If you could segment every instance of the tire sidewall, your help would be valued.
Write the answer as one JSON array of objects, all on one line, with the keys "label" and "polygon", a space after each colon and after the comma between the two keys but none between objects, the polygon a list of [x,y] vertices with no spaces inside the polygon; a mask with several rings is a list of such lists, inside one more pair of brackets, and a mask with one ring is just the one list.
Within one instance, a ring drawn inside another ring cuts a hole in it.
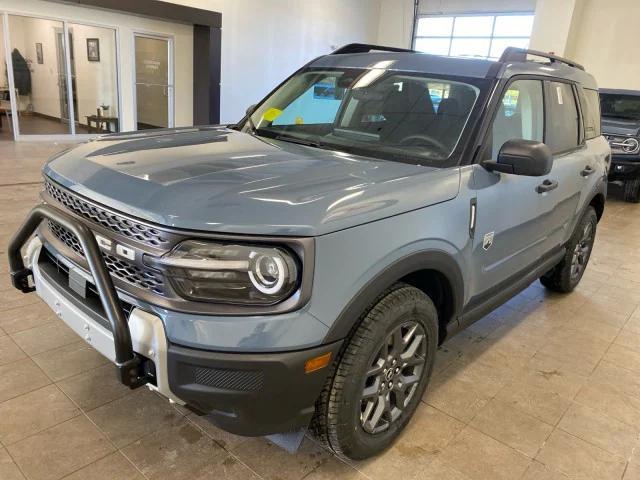
[{"label": "tire sidewall", "polygon": [[[438,329],[436,309],[426,295],[412,287],[404,287],[414,289],[418,294],[413,301],[390,308],[384,308],[381,312],[374,307],[369,314],[376,312],[375,322],[364,322],[368,331],[366,339],[349,359],[350,365],[347,369],[340,368],[346,379],[340,395],[341,399],[334,438],[338,440],[340,450],[347,456],[354,459],[365,458],[374,455],[388,447],[410,420],[422,397],[431,375],[433,368],[437,346]],[[386,431],[371,435],[363,429],[360,420],[360,409],[361,395],[370,361],[379,346],[395,328],[408,321],[418,322],[424,329],[427,343],[425,363],[420,382],[412,398],[399,419],[392,423]],[[384,301],[383,297],[377,305]]]},{"label": "tire sidewall", "polygon": [[[566,281],[570,289],[573,290],[579,283],[586,270],[589,262],[595,241],[597,228],[597,216],[594,209],[590,207],[587,210],[576,227],[571,239],[567,259],[568,259],[566,271],[564,273],[567,277],[562,281]],[[571,277],[571,262],[574,250],[577,244],[580,240],[585,227],[589,221],[592,225],[592,237],[591,244],[585,264],[585,267],[577,278],[573,279]]]}]

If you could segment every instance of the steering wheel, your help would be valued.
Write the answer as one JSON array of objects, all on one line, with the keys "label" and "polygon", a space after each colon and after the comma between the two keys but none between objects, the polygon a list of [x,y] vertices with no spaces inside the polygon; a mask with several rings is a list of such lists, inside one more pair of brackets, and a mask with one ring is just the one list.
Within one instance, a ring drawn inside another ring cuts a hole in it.
[{"label": "steering wheel", "polygon": [[443,153],[448,154],[451,148],[440,141],[430,136],[423,134],[414,134],[403,138],[400,142],[401,145],[414,144],[418,141],[422,141],[434,146],[442,151]]}]

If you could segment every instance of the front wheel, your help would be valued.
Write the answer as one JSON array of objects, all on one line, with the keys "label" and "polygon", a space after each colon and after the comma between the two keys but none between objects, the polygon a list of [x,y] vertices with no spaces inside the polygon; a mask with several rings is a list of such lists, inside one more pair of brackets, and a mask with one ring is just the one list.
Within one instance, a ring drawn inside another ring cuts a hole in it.
[{"label": "front wheel", "polygon": [[403,284],[397,284],[379,297],[367,312],[351,338],[336,369],[335,375],[326,387],[318,402],[314,427],[315,433],[340,457],[357,460],[370,457],[389,447],[408,422],[416,410],[431,375],[437,346],[438,332],[437,312],[430,298],[416,288]]},{"label": "front wheel", "polygon": [[539,279],[546,288],[561,293],[567,293],[573,291],[580,281],[584,273],[590,257],[595,239],[597,224],[597,216],[594,208],[589,206],[576,226],[574,232],[567,245],[567,250],[563,259],[552,269]]}]

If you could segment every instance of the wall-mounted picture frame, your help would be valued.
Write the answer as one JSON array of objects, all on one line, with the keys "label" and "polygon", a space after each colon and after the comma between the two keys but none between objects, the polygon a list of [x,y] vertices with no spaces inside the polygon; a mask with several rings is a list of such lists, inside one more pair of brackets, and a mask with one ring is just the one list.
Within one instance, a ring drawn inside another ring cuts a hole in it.
[{"label": "wall-mounted picture frame", "polygon": [[87,38],[86,43],[87,41],[87,60],[91,62],[100,62],[100,57],[99,38]]},{"label": "wall-mounted picture frame", "polygon": [[42,43],[37,43],[35,44],[36,52],[36,56],[37,64],[42,64],[44,63],[43,58],[43,50]]}]

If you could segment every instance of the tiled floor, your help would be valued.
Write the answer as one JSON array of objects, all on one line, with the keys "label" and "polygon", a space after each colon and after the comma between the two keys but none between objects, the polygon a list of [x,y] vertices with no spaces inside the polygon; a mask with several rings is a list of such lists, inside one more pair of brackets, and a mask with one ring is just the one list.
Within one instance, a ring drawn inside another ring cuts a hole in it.
[{"label": "tiled floor", "polygon": [[394,447],[374,460],[345,465],[307,438],[299,454],[291,456],[262,439],[248,439],[226,434],[143,388],[132,392],[117,383],[111,366],[51,314],[34,295],[23,295],[11,289],[6,274],[5,243],[25,213],[37,200],[40,165],[45,157],[63,146],[0,142],[0,463],[0,479],[137,479],[141,478],[202,479],[244,478],[289,479],[448,479],[463,480],[640,479],[640,206],[621,203],[618,190],[612,189],[589,268],[578,290],[568,296],[549,295],[536,283],[507,304],[447,343],[438,354],[436,374],[414,419]]}]

